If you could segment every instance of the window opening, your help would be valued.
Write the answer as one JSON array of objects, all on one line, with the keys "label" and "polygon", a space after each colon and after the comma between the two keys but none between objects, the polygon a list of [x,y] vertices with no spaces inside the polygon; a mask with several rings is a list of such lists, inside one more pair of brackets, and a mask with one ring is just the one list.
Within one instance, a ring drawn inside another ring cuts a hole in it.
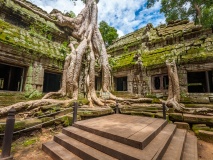
[{"label": "window opening", "polygon": [[127,91],[127,77],[118,77],[120,78],[116,78],[116,81],[117,91]]},{"label": "window opening", "polygon": [[43,92],[55,92],[59,90],[61,86],[61,76],[62,78],[61,74],[50,73],[48,72],[44,72],[44,79]]},{"label": "window opening", "polygon": [[23,77],[24,69],[20,67],[16,67],[8,65],[2,64],[0,64],[0,90],[17,91],[21,91],[22,89]]}]

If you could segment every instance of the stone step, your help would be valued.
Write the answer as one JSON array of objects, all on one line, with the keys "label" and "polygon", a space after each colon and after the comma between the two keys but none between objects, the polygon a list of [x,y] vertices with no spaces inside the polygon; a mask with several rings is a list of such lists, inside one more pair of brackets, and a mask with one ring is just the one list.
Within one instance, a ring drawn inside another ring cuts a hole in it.
[{"label": "stone step", "polygon": [[159,157],[160,156],[164,153],[175,130],[175,126],[173,125],[167,125],[162,131],[161,133],[154,138],[150,145],[149,147],[149,145],[143,150],[138,149],[118,142],[99,136],[82,130],[74,127],[70,127],[63,129],[63,133],[70,137],[90,146],[98,150],[118,159],[130,160],[143,159],[151,159],[156,156],[155,155],[156,153]]},{"label": "stone step", "polygon": [[119,110],[122,112],[134,111],[137,112],[149,112],[153,113],[162,112],[163,110],[162,109],[152,108],[124,108],[126,109],[122,108]]},{"label": "stone step", "polygon": [[184,145],[187,132],[186,130],[181,129],[177,129],[172,139],[170,144],[169,144],[168,148],[165,153],[162,159],[163,160],[178,160],[182,159],[182,153]]},{"label": "stone step", "polygon": [[116,159],[112,157],[91,147],[80,142],[72,138],[67,136],[67,135],[61,133],[55,136],[54,137],[54,141],[61,145],[65,148],[79,157],[86,160],[111,160]]},{"label": "stone step", "polygon": [[71,152],[82,159],[88,160],[93,159],[99,159],[103,160],[107,159],[136,160],[161,160],[159,159],[177,160],[181,159],[186,160],[197,160],[197,141],[196,137],[186,133],[186,130],[176,129],[176,125],[172,124],[167,124],[165,120],[161,119],[137,116],[119,115],[114,114],[114,115],[105,116],[77,122],[74,126],[70,127],[64,128],[61,134],[55,135],[53,144],[57,144],[45,148],[49,143],[43,145],[44,150],[51,156],[58,156],[57,159],[61,159],[56,149],[57,145],[61,145],[60,149],[66,154],[65,152]]},{"label": "stone step", "polygon": [[183,153],[182,160],[198,160],[198,153],[197,144],[197,140],[196,136],[190,135],[192,134],[187,133],[186,140],[184,147]]},{"label": "stone step", "polygon": [[82,159],[78,157],[63,147],[57,143],[53,141],[52,141],[42,144],[42,150],[46,152],[53,160],[80,160]]},{"label": "stone step", "polygon": [[139,149],[144,149],[147,145],[164,127],[167,123],[165,120],[145,117],[121,115],[115,115],[106,116],[107,118],[101,117],[103,118],[95,118],[91,120],[81,121],[78,122],[74,124],[74,126],[85,131],[113,140]]}]

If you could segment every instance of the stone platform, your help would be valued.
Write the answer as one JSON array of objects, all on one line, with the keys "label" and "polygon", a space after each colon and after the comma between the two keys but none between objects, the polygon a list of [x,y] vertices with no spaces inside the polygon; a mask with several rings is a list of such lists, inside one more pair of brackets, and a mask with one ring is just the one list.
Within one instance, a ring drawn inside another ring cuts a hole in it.
[{"label": "stone platform", "polygon": [[178,129],[172,124],[167,124],[167,121],[162,119],[146,117],[124,115],[118,114],[113,115],[105,116],[77,122],[71,127],[64,128],[62,132],[54,137],[53,141],[43,144],[42,149],[55,160],[61,159],[65,160],[78,159],[83,159],[88,160],[92,159],[109,160],[113,159],[134,160],[144,159],[142,160],[161,159],[176,160],[180,159],[191,160],[198,160],[197,151],[197,140],[195,136],[188,134],[186,130]]}]

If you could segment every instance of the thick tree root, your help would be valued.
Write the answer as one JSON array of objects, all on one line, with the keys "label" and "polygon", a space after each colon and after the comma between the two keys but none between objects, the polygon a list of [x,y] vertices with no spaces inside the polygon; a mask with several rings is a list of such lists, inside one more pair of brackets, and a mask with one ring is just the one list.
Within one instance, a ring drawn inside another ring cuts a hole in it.
[{"label": "thick tree root", "polygon": [[3,108],[0,108],[0,117],[6,116],[8,112],[12,107],[15,108],[16,112],[19,112],[25,110],[32,110],[38,107],[46,105],[55,104],[62,105],[66,106],[73,101],[75,100],[71,99],[67,100],[63,100],[47,99],[43,99],[39,100],[34,100],[26,102],[20,102]]}]

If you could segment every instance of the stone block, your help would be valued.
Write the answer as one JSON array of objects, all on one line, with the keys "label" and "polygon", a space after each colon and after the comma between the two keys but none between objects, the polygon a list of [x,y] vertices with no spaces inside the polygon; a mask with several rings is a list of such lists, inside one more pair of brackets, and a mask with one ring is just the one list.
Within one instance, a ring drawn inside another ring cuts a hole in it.
[{"label": "stone block", "polygon": [[189,124],[184,122],[174,122],[175,125],[176,123],[177,128],[182,129],[184,129],[189,130],[190,128]]},{"label": "stone block", "polygon": [[38,125],[38,126],[34,127],[37,128],[41,128],[42,126],[43,125],[39,125],[37,124],[41,124],[42,122],[42,120],[41,119],[31,118],[30,119],[26,119],[25,122],[25,126],[26,128],[36,126],[34,125]]},{"label": "stone block", "polygon": [[183,121],[183,117],[181,113],[170,113],[169,116],[169,120],[175,122],[175,121],[182,122]]},{"label": "stone block", "polygon": [[209,104],[210,102],[209,97],[201,96],[197,97],[190,97],[191,104],[192,103],[196,103],[205,104]]},{"label": "stone block", "polygon": [[198,135],[197,135],[200,139],[210,143],[213,143],[213,132],[212,131],[208,131],[200,130],[198,131]]}]

